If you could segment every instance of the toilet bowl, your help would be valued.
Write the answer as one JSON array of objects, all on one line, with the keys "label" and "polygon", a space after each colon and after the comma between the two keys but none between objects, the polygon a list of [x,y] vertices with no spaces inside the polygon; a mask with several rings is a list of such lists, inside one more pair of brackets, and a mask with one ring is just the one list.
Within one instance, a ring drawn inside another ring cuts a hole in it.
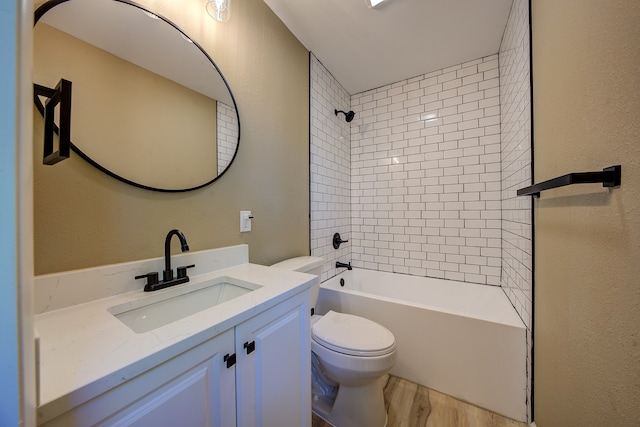
[{"label": "toilet bowl", "polygon": [[[315,358],[313,380],[314,385],[312,407],[315,413],[333,425],[339,427],[385,427],[387,418],[383,394],[383,377],[394,366],[396,359],[395,337],[387,328],[363,317],[330,311],[323,315],[313,315],[311,321],[311,349]],[[320,275],[324,259],[317,257],[299,257],[286,260],[271,267],[310,273]],[[311,307],[317,302],[320,287],[318,283],[312,288]]]}]

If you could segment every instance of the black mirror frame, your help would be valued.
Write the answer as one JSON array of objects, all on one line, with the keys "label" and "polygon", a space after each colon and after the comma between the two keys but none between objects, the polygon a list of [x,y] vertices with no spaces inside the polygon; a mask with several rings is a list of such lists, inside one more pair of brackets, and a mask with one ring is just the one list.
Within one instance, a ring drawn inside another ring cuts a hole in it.
[{"label": "black mirror frame", "polygon": [[[217,65],[202,47],[181,30],[177,25],[164,17],[130,0],[111,0],[113,1],[126,4],[137,8],[154,15],[171,26],[183,35],[193,42],[193,43],[211,63],[223,81],[230,95],[236,114],[238,125],[238,139],[234,153],[226,168],[219,174],[209,181],[193,187],[182,189],[167,189],[152,187],[132,181],[117,174],[107,169],[92,159],[78,148],[75,144],[69,140],[69,148],[84,160],[102,172],[122,182],[142,189],[159,192],[172,193],[186,192],[196,190],[210,185],[224,175],[232,165],[237,155],[240,144],[241,127],[239,113],[235,98],[226,79]],[[34,13],[34,27],[39,21],[48,11],[57,6],[71,0],[49,0],[38,7]],[[36,107],[43,117],[45,117],[45,107],[34,89],[34,102]],[[53,125],[54,132],[58,133],[59,131],[57,126]]]}]

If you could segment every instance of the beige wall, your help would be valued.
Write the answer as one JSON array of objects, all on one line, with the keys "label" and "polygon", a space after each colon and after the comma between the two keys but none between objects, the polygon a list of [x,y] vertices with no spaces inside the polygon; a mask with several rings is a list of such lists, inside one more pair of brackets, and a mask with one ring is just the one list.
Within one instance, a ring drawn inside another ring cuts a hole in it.
[{"label": "beige wall", "polygon": [[640,2],[633,0],[602,1],[598,0],[533,0],[532,5],[533,41],[534,137],[535,180],[540,181],[570,172],[596,170],[615,164],[622,164],[622,187],[608,191],[597,185],[574,186],[545,192],[535,204],[535,309],[534,364],[535,420],[538,427],[571,426],[637,426],[640,415],[640,27]]},{"label": "beige wall", "polygon": [[[231,19],[222,25],[206,15],[203,1],[143,0],[139,1],[175,23],[209,52],[225,75],[234,94],[240,114],[241,140],[238,155],[230,170],[213,185],[189,193],[167,194],[142,190],[119,182],[98,171],[74,155],[69,160],[52,167],[41,165],[42,129],[38,125],[34,130],[34,191],[35,273],[41,274],[159,256],[163,254],[164,235],[172,228],[179,228],[185,233],[192,251],[243,243],[249,244],[251,262],[269,264],[290,256],[309,254],[308,53],[261,0],[234,1]],[[239,234],[239,210],[253,210],[253,232]]]}]

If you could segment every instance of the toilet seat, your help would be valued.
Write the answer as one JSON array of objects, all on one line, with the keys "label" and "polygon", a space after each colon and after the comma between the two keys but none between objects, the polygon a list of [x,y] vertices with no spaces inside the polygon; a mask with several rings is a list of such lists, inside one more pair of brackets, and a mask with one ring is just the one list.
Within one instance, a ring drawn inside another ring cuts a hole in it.
[{"label": "toilet seat", "polygon": [[354,356],[368,357],[385,355],[395,351],[395,339],[392,333],[385,327],[368,319],[358,316],[330,311],[313,323],[311,334],[314,341],[326,348],[341,353]]}]

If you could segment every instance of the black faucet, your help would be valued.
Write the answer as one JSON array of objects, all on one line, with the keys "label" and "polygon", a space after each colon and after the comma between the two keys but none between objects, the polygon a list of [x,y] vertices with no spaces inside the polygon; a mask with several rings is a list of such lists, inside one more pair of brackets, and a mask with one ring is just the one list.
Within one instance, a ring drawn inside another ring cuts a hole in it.
[{"label": "black faucet", "polygon": [[178,237],[180,241],[182,253],[190,250],[189,249],[186,239],[184,235],[180,230],[176,229],[172,229],[167,235],[165,239],[165,251],[164,255],[165,259],[165,268],[163,272],[163,281],[166,282],[174,279],[173,271],[171,265],[170,253],[171,245],[171,240],[174,235]]},{"label": "black faucet", "polygon": [[335,267],[338,268],[347,268],[348,270],[352,270],[352,266],[351,266],[350,262],[346,264],[341,262],[337,261]]},{"label": "black faucet", "polygon": [[148,278],[144,288],[145,292],[157,290],[176,285],[188,282],[189,278],[186,273],[187,269],[195,266],[196,265],[181,266],[177,268],[177,276],[175,279],[171,265],[170,253],[171,245],[171,240],[174,235],[179,238],[182,252],[190,251],[184,234],[179,229],[172,229],[167,235],[165,239],[165,268],[163,272],[163,280],[158,282],[158,272],[153,272],[143,275],[135,276],[135,279]]}]

